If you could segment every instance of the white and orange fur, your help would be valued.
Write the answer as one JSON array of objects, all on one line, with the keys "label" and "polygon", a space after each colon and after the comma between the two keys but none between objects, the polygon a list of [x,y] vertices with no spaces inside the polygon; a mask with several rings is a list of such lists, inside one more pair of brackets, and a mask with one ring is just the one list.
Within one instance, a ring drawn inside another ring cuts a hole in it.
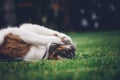
[{"label": "white and orange fur", "polygon": [[[17,35],[25,42],[31,44],[31,47],[26,56],[24,56],[23,60],[27,61],[36,60],[41,60],[50,44],[53,43],[64,44],[63,40],[61,39],[64,39],[64,41],[70,41],[68,42],[72,43],[72,41],[70,37],[63,33],[50,29],[46,28],[46,27],[34,24],[27,23],[23,24],[19,27],[10,27],[3,29],[0,30],[0,44],[1,46],[4,41],[5,36],[10,33]],[[48,52],[47,54],[44,59],[47,59],[48,55]]]}]

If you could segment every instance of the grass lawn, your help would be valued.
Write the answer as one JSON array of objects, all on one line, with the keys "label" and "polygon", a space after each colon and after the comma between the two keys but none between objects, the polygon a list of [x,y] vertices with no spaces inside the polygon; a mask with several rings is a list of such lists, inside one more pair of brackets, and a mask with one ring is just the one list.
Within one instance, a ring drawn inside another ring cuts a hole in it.
[{"label": "grass lawn", "polygon": [[72,60],[58,60],[60,61],[52,60],[44,60],[32,62],[16,61],[8,62],[4,62],[0,61],[0,80],[120,80],[120,31],[109,31],[107,32],[91,32],[73,33],[68,33],[73,39],[73,40],[76,44],[77,49],[76,53],[76,57]]}]

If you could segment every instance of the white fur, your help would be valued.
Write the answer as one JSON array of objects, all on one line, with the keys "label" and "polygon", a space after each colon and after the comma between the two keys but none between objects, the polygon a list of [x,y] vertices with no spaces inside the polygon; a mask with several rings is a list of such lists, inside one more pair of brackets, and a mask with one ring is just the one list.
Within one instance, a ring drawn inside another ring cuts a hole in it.
[{"label": "white fur", "polygon": [[[64,34],[54,30],[49,29],[39,25],[31,24],[24,24],[19,27],[21,28],[15,27],[13,28],[9,27],[5,29],[0,30],[0,46],[4,41],[4,39],[7,34],[11,33],[16,35],[20,35],[18,36],[22,38],[21,39],[27,43],[31,44],[32,46],[30,50],[26,56],[24,58],[25,61],[29,61],[38,59],[42,59],[43,56],[46,50],[50,43],[54,43],[63,44],[63,43],[60,38],[64,37],[68,40],[72,42],[71,38],[68,36]],[[54,36],[54,34],[57,34],[59,37]],[[47,58],[46,56],[45,58]]]},{"label": "white fur", "polygon": [[72,41],[70,37],[63,33],[50,29],[43,26],[38,25],[34,24],[22,24],[20,27],[20,29],[28,30],[32,32],[36,33],[40,35],[42,35],[46,36],[44,35],[49,36],[54,36],[54,34],[58,34],[56,35],[60,38],[65,37],[65,39],[70,41],[72,44]]},{"label": "white fur", "polygon": [[38,60],[43,58],[41,57],[43,57],[46,50],[46,47],[45,46],[41,46],[35,47],[37,46],[32,46],[30,50],[26,56],[24,58],[25,61]]}]

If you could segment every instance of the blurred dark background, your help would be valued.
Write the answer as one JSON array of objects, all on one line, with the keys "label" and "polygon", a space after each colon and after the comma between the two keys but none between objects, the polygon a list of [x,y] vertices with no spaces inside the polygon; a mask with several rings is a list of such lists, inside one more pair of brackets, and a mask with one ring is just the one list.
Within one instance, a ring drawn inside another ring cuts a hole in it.
[{"label": "blurred dark background", "polygon": [[120,29],[120,0],[0,0],[0,28],[3,28],[9,26],[7,25],[14,26],[19,26],[20,24],[28,22],[29,23],[33,23],[43,25],[49,28],[55,29],[61,31],[90,31],[109,30],[113,30]]}]

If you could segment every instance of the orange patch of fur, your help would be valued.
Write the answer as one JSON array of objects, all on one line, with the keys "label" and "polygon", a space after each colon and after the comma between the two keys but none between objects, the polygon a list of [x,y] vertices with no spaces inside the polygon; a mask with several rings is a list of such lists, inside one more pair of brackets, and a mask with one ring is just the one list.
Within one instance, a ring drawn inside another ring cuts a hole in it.
[{"label": "orange patch of fur", "polygon": [[5,36],[4,42],[1,46],[0,44],[0,55],[4,55],[12,58],[23,58],[29,51],[31,47],[31,45],[27,43],[26,43],[17,35],[15,35],[11,33],[9,33],[9,34]]}]

